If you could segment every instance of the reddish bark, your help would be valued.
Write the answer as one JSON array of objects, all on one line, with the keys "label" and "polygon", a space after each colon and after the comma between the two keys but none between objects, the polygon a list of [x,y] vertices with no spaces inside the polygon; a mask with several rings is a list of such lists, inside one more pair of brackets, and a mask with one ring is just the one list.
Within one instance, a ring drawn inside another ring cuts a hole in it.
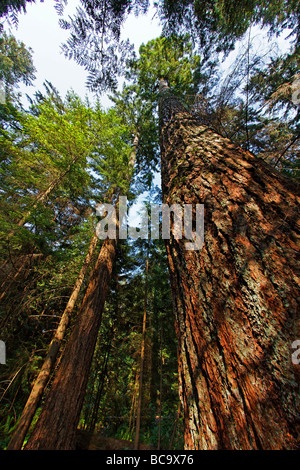
[{"label": "reddish bark", "polygon": [[75,448],[76,438],[76,432],[86,388],[90,368],[100,325],[106,297],[109,287],[116,251],[117,240],[105,240],[103,244],[80,310],[76,324],[68,342],[61,362],[51,388],[48,394],[39,419],[25,447],[26,450],[71,450]]},{"label": "reddish bark", "polygon": [[161,103],[161,122],[162,184],[164,204],[204,203],[205,216],[204,247],[199,251],[188,251],[185,247],[186,240],[176,240],[173,236],[166,242],[179,344],[178,354],[181,395],[184,412],[186,449],[291,449],[299,447],[299,365],[293,364],[291,358],[293,341],[300,338],[298,309],[299,299],[299,186],[280,174],[255,156],[201,125],[177,103],[174,109],[167,89]]},{"label": "reddish bark", "polygon": [[96,235],[94,235],[91,241],[87,255],[81,269],[66,307],[62,315],[58,326],[51,342],[46,356],[40,371],[33,385],[29,396],[18,422],[8,446],[7,450],[21,450],[25,438],[43,394],[55,364],[57,356],[73,311],[87,270],[89,268],[98,239]]}]

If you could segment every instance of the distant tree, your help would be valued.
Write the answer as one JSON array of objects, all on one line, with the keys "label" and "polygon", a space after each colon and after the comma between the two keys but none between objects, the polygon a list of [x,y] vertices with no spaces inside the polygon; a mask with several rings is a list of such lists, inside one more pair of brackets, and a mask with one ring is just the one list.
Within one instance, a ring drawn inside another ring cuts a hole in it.
[{"label": "distant tree", "polygon": [[13,12],[17,12],[26,11],[26,3],[33,3],[36,1],[34,0],[4,0],[1,2],[0,11],[0,16],[3,16]]},{"label": "distant tree", "polygon": [[[76,444],[76,431],[79,420],[88,381],[89,374],[106,299],[109,292],[110,283],[117,252],[117,232],[115,239],[104,239],[96,263],[93,270],[72,332],[69,339],[50,391],[47,396],[39,418],[26,444],[25,449],[74,449]],[[99,165],[95,165],[94,168],[105,168],[103,174],[99,171],[100,184],[102,175],[105,182],[110,182],[106,195],[106,201],[116,205],[116,199],[121,190],[128,189],[131,182],[132,172],[135,162],[136,148],[131,150],[128,141],[128,131],[125,126],[120,125],[120,119],[114,109],[109,112],[111,128],[106,142],[104,137],[104,142],[107,146],[107,154],[101,149],[94,154],[99,157]],[[95,126],[94,130],[97,137],[101,141],[101,134],[96,133],[102,130],[100,121],[99,127]],[[114,173],[114,159],[118,162]],[[119,145],[111,145],[119,139]],[[105,158],[111,165],[105,165]],[[120,135],[117,134],[117,127],[118,123]]]},{"label": "distant tree", "polygon": [[23,82],[27,85],[31,85],[35,77],[35,68],[32,59],[32,50],[26,48],[23,42],[16,40],[14,36],[2,33],[0,40],[0,81],[3,84],[6,96],[5,95],[5,100],[10,100],[10,96],[14,89],[18,87],[19,83]]}]

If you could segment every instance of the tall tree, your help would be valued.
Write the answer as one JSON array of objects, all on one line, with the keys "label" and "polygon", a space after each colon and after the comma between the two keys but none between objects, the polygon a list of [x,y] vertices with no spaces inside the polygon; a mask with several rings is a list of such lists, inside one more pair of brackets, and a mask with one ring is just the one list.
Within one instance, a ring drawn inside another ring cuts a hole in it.
[{"label": "tall tree", "polygon": [[0,41],[0,80],[4,85],[6,95],[4,99],[8,100],[13,90],[21,81],[28,85],[32,84],[35,77],[35,69],[32,60],[32,50],[25,47],[24,43],[13,38],[15,37],[4,32],[1,36]]},{"label": "tall tree", "polygon": [[204,204],[205,220],[204,247],[200,250],[187,250],[183,239],[176,238],[173,223],[171,237],[166,242],[179,344],[179,372],[185,424],[185,449],[293,449],[299,445],[298,425],[299,401],[299,366],[292,364],[291,346],[300,333],[297,321],[299,286],[297,259],[298,255],[299,227],[296,222],[299,211],[299,190],[297,184],[281,175],[261,160],[197,122],[171,93],[167,85],[162,80],[160,108],[161,127],[162,187],[164,202],[170,206],[174,204]]},{"label": "tall tree", "polygon": [[[70,337],[50,391],[48,394],[39,419],[24,449],[63,450],[74,449],[76,442],[76,431],[82,407],[99,329],[101,323],[105,302],[109,289],[111,277],[116,255],[117,243],[117,231],[115,239],[105,239],[103,243],[80,309],[75,326]],[[103,174],[104,183],[110,181],[111,185],[108,189],[109,202],[116,204],[116,197],[123,188],[130,185],[136,150],[128,152],[129,148],[127,144],[111,147],[116,131],[116,126],[107,143],[109,147],[107,157],[111,164],[111,170],[115,158],[120,163],[117,167],[118,179],[114,172]],[[100,167],[105,167],[100,160]],[[118,225],[117,218],[113,221]],[[118,152],[122,149],[123,153]]]}]

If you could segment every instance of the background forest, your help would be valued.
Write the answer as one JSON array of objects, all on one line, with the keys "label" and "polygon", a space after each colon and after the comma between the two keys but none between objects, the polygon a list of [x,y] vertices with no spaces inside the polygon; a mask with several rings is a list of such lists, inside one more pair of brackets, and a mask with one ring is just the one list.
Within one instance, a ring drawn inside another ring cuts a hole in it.
[{"label": "background forest", "polygon": [[[80,97],[71,89],[62,97],[55,84],[47,82],[26,105],[18,89],[21,84],[34,84],[36,70],[31,50],[13,36],[10,29],[31,1],[3,1],[0,7],[2,23],[0,42],[0,190],[1,194],[0,211],[0,339],[6,344],[6,364],[0,364],[0,449],[6,449],[17,428],[18,421],[46,359],[52,362],[24,439],[26,441],[34,428],[54,379],[91,279],[104,241],[95,237],[95,228],[100,219],[96,212],[97,203],[115,203],[119,195],[126,195],[131,207],[138,198],[148,204],[161,202],[158,91],[159,78],[166,79],[173,93],[201,123],[252,153],[292,180],[299,178],[299,114],[300,92],[299,55],[299,3],[295,1],[241,1],[237,9],[235,1],[191,2],[158,1],[154,6],[163,28],[162,36],[140,45],[138,56],[129,43],[120,39],[120,31],[128,15],[141,15],[149,9],[148,1],[114,2],[82,0],[75,15],[66,19],[64,15],[64,2],[55,1],[59,26],[69,31],[69,40],[62,46],[66,59],[74,60],[88,71],[87,88],[94,93],[94,100]],[[184,449],[183,419],[179,396],[177,351],[178,347],[164,239],[118,240],[110,285],[95,346],[78,427],[78,449],[87,447],[87,436],[94,434],[100,439],[91,442],[98,448],[106,444],[116,448],[122,444],[104,439],[112,438],[158,449]],[[264,29],[268,38],[263,48],[255,40],[256,31]],[[109,95],[111,106],[106,109],[101,103],[104,92]],[[278,38],[285,41],[285,51],[280,50]]]}]

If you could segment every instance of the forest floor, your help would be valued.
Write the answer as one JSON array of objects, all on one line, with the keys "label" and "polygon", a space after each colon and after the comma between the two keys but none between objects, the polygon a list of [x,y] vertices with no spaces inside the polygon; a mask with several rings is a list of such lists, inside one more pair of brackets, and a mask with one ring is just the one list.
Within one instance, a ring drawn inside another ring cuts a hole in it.
[{"label": "forest floor", "polygon": [[[124,440],[111,437],[105,437],[98,434],[95,434],[91,436],[86,431],[82,430],[77,430],[77,444],[76,446],[77,450],[133,450],[134,444],[132,441]],[[139,450],[155,450],[150,445],[142,444],[142,442],[139,446]]]}]

